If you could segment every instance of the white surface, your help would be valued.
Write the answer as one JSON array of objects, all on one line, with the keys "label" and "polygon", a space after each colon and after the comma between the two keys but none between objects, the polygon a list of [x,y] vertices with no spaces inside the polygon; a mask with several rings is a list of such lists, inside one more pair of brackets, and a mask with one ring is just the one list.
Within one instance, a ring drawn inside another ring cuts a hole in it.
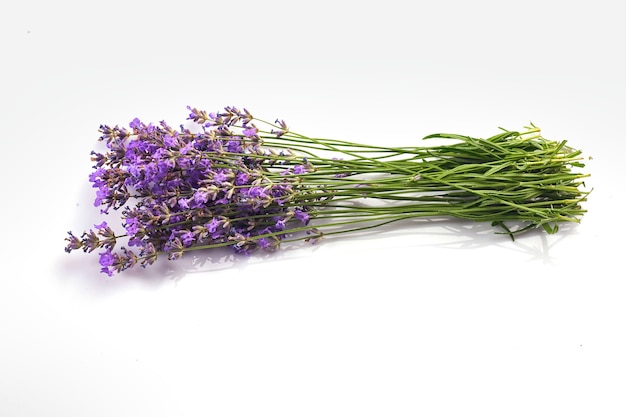
[{"label": "white surface", "polygon": [[[4,272],[0,285],[0,416],[460,416],[626,416],[625,280],[623,269],[623,179],[625,95],[623,44],[626,34],[617,2],[598,1],[588,5],[563,1],[499,2],[391,2],[380,3],[334,2],[179,2],[155,7],[144,2],[24,2],[1,6],[0,124],[4,147],[2,215]],[[564,139],[593,158],[587,166],[593,191],[582,223],[553,236],[533,234],[514,242],[492,235],[488,227],[460,222],[391,230],[361,239],[344,238],[281,253],[271,258],[220,259],[195,267],[187,259],[109,278],[98,273],[97,256],[63,253],[66,230],[82,231],[98,219],[87,180],[99,124],[126,124],[135,117],[175,124],[186,118],[186,104],[214,111],[228,104],[248,108],[260,117],[285,119],[296,132],[376,143],[406,144],[438,131],[486,136],[501,126],[516,130],[532,120],[548,138]]]}]

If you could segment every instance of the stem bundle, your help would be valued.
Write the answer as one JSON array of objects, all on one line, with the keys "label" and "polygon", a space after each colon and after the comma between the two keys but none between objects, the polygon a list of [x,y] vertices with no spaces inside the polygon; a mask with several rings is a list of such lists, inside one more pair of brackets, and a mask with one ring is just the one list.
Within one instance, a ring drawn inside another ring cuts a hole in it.
[{"label": "stem bundle", "polygon": [[[390,220],[417,217],[448,216],[491,223],[503,228],[511,237],[515,234],[541,226],[549,233],[557,232],[559,222],[578,222],[585,211],[581,206],[588,193],[581,191],[582,180],[589,175],[573,171],[584,166],[580,151],[567,146],[565,141],[557,142],[544,139],[535,125],[521,132],[505,131],[484,140],[461,135],[439,134],[428,135],[425,139],[448,139],[456,143],[426,147],[397,148],[371,147],[340,141],[310,138],[300,135],[293,135],[307,151],[325,150],[344,155],[350,159],[328,159],[313,156],[318,171],[302,175],[302,181],[308,188],[321,190],[316,193],[333,201],[309,204],[325,206],[325,218],[356,216],[359,221],[375,219]],[[385,200],[385,204],[381,206],[345,204],[350,201],[364,199]],[[510,221],[525,225],[513,231],[507,226]],[[285,141],[291,140],[291,136],[286,136]]]}]

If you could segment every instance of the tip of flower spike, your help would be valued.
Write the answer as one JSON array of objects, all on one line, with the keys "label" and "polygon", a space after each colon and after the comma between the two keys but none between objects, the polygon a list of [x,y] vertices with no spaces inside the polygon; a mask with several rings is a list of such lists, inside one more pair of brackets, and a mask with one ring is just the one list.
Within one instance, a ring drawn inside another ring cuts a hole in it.
[{"label": "tip of flower spike", "polygon": [[285,121],[283,120],[277,119],[276,118],[275,123],[280,129],[272,129],[270,133],[271,133],[277,136],[275,137],[280,137],[288,133],[289,129]]},{"label": "tip of flower spike", "polygon": [[206,111],[200,110],[199,111],[196,107],[192,108],[191,106],[187,106],[187,110],[188,109],[190,113],[188,115],[187,120],[191,120],[195,122],[196,123],[202,124],[208,122],[210,118]]},{"label": "tip of flower spike", "polygon": [[129,123],[129,127],[135,130],[139,130],[141,127],[141,121],[136,117]]},{"label": "tip of flower spike", "polygon": [[73,235],[72,231],[68,231],[68,237],[64,239],[68,242],[68,243],[65,248],[65,253],[70,253],[71,251],[83,248],[83,241],[77,237]]}]

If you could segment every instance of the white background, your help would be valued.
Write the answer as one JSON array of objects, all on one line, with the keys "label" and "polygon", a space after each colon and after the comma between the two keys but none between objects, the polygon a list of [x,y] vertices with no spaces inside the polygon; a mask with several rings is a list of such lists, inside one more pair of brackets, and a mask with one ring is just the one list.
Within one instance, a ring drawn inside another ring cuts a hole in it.
[{"label": "white background", "polygon": [[[624,24],[617,2],[525,1],[350,2],[222,1],[158,3],[115,1],[97,3],[62,1],[16,1],[0,7],[0,124],[3,145],[1,222],[3,271],[0,286],[0,415],[5,416],[519,416],[626,416],[626,291],[624,268],[623,176],[625,99]],[[99,273],[96,254],[64,253],[66,231],[81,232],[100,219],[87,178],[100,124],[125,125],[131,120],[184,122],[187,104],[212,111],[227,105],[246,107],[261,118],[284,118],[295,132],[373,143],[407,145],[437,131],[489,137],[499,126],[516,130],[533,121],[549,139],[565,139],[585,153],[592,191],[582,223],[550,236],[536,232],[514,242],[493,234],[490,226],[457,222],[412,224],[353,239],[348,237],[283,251],[271,257],[232,258],[225,252],[206,253],[207,263],[184,259],[109,278]]]}]

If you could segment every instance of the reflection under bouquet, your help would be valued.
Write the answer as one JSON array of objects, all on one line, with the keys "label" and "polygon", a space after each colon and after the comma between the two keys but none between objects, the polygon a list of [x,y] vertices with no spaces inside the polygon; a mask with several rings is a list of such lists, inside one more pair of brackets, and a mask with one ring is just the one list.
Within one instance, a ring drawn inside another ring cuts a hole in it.
[{"label": "reflection under bouquet", "polygon": [[512,237],[537,227],[554,234],[560,222],[578,222],[585,211],[581,206],[588,193],[581,190],[586,175],[574,169],[584,167],[580,151],[568,147],[565,141],[551,141],[542,137],[539,128],[531,126],[520,132],[504,130],[486,139],[453,134],[433,134],[424,139],[438,138],[444,141],[431,146],[389,147],[310,137],[291,131],[283,120],[269,122],[253,117],[249,111],[230,107],[212,114],[188,106],[191,126],[174,128],[164,122],[147,124],[135,119],[126,127],[101,125],[99,131],[107,149],[104,153],[92,152],[94,167],[89,179],[96,191],[95,204],[105,216],[119,211],[125,233],[117,234],[105,221],[79,236],[68,231],[66,251],[79,250],[98,253],[102,272],[110,275],[138,265],[147,266],[164,256],[173,261],[187,252],[228,246],[241,254],[257,250],[274,251],[283,243],[298,241],[316,242],[323,237],[360,231],[403,220],[424,217],[451,217],[490,223]]}]

